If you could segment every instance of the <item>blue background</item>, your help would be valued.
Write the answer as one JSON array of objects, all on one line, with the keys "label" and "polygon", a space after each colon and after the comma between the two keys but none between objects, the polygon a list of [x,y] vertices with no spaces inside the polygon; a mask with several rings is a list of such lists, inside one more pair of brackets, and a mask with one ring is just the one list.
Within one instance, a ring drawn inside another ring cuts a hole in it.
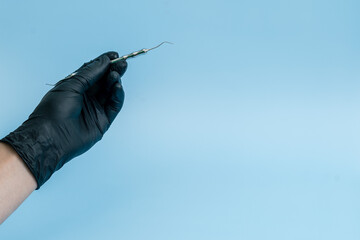
[{"label": "blue background", "polygon": [[10,1],[0,0],[0,104],[0,133],[3,137],[23,122],[50,88],[46,83],[55,83],[85,62],[109,50],[115,50],[122,54],[153,46],[165,40],[175,42],[128,62],[129,67],[122,80],[126,93],[125,104],[117,119],[101,141],[88,152],[65,165],[40,190],[33,193],[24,203],[0,228],[0,239],[68,240],[77,239],[277,239],[360,239],[360,132],[359,91],[360,37],[359,18],[360,2],[355,0],[247,1],[193,0],[171,1],[165,0],[143,1]]}]

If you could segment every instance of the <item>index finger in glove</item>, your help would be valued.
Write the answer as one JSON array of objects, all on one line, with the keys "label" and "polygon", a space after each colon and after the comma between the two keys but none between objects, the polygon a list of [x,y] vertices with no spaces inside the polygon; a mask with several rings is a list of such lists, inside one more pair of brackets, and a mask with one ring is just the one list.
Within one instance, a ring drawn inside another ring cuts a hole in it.
[{"label": "index finger in glove", "polygon": [[96,58],[90,61],[85,63],[79,68],[75,71],[73,72],[76,72],[80,70],[82,68],[88,65],[97,59],[103,56],[105,56],[109,57],[110,61],[111,60],[115,59],[119,57],[119,54],[117,52],[113,51],[109,51],[109,52],[104,53],[99,56]]},{"label": "index finger in glove", "polygon": [[71,78],[77,74],[78,74],[78,72],[82,70],[94,62],[97,61],[102,58],[106,56],[107,57],[111,60],[115,59],[119,57],[118,53],[114,51],[110,51],[105,53],[104,53],[99,56],[96,58],[90,61],[85,63],[79,68],[71,74],[66,77],[55,84],[55,87],[57,87]]},{"label": "index finger in glove", "polygon": [[98,81],[106,74],[110,66],[110,60],[108,56],[104,55],[103,55],[93,61],[87,65],[79,69],[74,76],[73,76],[64,83],[64,87],[68,89],[79,93],[82,94],[85,92]]}]

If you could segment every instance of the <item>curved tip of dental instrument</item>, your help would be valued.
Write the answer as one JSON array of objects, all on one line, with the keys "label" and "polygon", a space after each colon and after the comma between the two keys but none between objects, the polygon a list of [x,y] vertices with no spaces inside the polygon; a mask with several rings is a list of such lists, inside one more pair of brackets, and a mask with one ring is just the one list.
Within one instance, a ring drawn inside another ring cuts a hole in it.
[{"label": "curved tip of dental instrument", "polygon": [[152,48],[146,50],[149,51],[155,49],[159,47],[165,43],[171,44],[175,44],[174,43],[167,41],[165,41],[156,46]]}]

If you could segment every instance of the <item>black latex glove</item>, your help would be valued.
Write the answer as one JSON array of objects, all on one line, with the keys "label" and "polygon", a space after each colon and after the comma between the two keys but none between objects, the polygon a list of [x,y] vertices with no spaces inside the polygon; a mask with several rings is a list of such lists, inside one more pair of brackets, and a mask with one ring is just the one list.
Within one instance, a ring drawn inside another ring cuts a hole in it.
[{"label": "black latex glove", "polygon": [[40,103],[26,121],[17,129],[0,141],[10,144],[24,161],[34,176],[37,182],[37,189],[49,179],[52,174],[63,166],[66,162],[90,149],[95,143],[101,139],[110,126],[122,107],[124,98],[124,92],[121,83],[120,78],[126,70],[128,64],[124,61],[119,61],[111,65],[110,60],[117,58],[118,54],[115,52],[108,52],[85,64],[77,70],[77,75],[59,81],[43,98]]}]

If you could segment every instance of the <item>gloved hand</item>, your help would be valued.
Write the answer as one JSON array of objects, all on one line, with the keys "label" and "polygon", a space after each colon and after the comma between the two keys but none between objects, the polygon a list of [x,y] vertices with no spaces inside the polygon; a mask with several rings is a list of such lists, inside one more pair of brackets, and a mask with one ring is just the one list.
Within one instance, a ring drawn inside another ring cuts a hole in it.
[{"label": "gloved hand", "polygon": [[126,70],[127,66],[126,61],[120,61],[110,64],[110,60],[117,58],[118,54],[115,52],[108,52],[85,64],[77,70],[77,74],[69,78],[66,78],[58,82],[43,98],[40,103],[26,121],[17,129],[0,141],[10,144],[26,164],[36,179],[38,189],[49,179],[52,174],[63,166],[66,162],[90,149],[94,144],[102,138],[121,109],[123,104],[124,94],[120,79]]}]

